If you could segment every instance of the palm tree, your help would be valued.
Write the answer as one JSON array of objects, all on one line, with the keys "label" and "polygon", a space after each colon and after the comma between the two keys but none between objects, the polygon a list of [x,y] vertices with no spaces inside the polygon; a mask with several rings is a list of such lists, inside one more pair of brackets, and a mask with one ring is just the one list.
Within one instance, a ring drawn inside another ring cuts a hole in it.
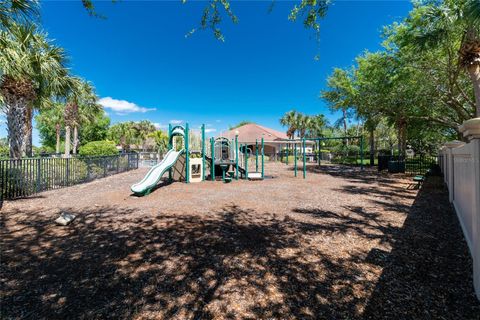
[{"label": "palm tree", "polygon": [[153,138],[157,147],[159,153],[162,154],[167,150],[168,146],[168,140],[169,142],[168,134],[161,130],[156,130],[156,131],[149,134],[148,137]]},{"label": "palm tree", "polygon": [[[70,150],[74,154],[76,154],[79,140],[78,137],[78,128],[82,122],[87,121],[93,118],[95,113],[101,111],[101,107],[96,103],[97,99],[92,86],[87,82],[77,77],[71,77],[70,80],[72,84],[66,95],[64,114],[65,128],[65,150],[64,154],[66,158],[70,155]],[[72,139],[72,129],[73,131],[73,142]]]},{"label": "palm tree", "polygon": [[307,135],[310,137],[319,137],[323,136],[323,132],[327,125],[328,125],[328,121],[324,115],[323,114],[319,114],[314,116],[310,117],[310,121],[308,123],[307,131]]},{"label": "palm tree", "polygon": [[74,125],[75,122],[78,115],[78,104],[74,101],[73,100],[66,103],[64,110],[65,135],[65,145],[64,156],[66,157],[70,157],[71,139],[71,130]]},{"label": "palm tree", "polygon": [[99,114],[104,111],[101,105],[94,103],[90,104],[84,104],[80,105],[77,119],[76,120],[73,125],[73,136],[72,153],[77,155],[78,147],[81,143],[80,139],[79,132],[80,127],[89,124],[91,124],[98,120]]},{"label": "palm tree", "polygon": [[286,126],[288,127],[287,131],[287,135],[289,139],[293,139],[297,130],[298,121],[299,117],[299,113],[297,111],[293,110],[286,113],[285,114],[280,120],[281,125]]},{"label": "palm tree", "polygon": [[44,110],[37,116],[36,115],[36,120],[37,124],[42,123],[49,127],[55,128],[56,138],[56,146],[55,151],[58,155],[60,153],[61,135],[61,130],[63,125],[64,115],[63,117],[64,108],[62,104],[58,103],[54,103],[52,107]]},{"label": "palm tree", "polygon": [[78,95],[77,102],[79,105],[78,112],[71,114],[75,116],[72,120],[73,131],[73,137],[72,152],[75,156],[77,153],[78,146],[80,142],[78,132],[81,125],[95,121],[96,117],[103,109],[101,105],[97,104],[98,99],[95,93],[92,85],[88,82],[82,81],[80,85]]},{"label": "palm tree", "polygon": [[299,114],[297,118],[297,129],[299,132],[299,136],[300,138],[304,138],[308,129],[311,125],[311,117],[307,115]]},{"label": "palm tree", "polygon": [[135,128],[134,130],[133,122],[122,122],[112,125],[109,129],[107,135],[109,140],[114,141],[121,146],[122,150],[127,151],[129,150],[130,146],[135,139],[136,135]]},{"label": "palm tree", "polygon": [[145,150],[145,145],[148,135],[156,131],[155,125],[149,121],[145,120],[142,120],[142,121],[134,123],[133,126],[135,130],[135,138],[136,142],[138,145],[142,145],[142,149]]},{"label": "palm tree", "polygon": [[0,30],[0,92],[2,96],[4,111],[7,117],[7,123],[10,148],[10,157],[18,159],[22,156],[25,143],[25,136],[31,136],[32,107],[46,105],[46,103],[52,94],[57,94],[66,90],[70,86],[66,76],[68,72],[65,66],[65,56],[62,49],[51,44],[43,34],[37,33],[34,26],[28,25],[19,25],[12,22],[8,31]]}]

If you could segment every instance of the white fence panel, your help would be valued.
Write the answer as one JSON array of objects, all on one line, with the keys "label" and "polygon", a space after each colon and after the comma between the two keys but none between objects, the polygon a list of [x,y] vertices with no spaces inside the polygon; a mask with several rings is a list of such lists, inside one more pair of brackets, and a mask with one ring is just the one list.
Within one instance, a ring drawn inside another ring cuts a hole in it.
[{"label": "white fence panel", "polygon": [[450,200],[453,204],[460,223],[473,260],[473,279],[476,294],[480,301],[480,117],[467,121],[459,128],[470,141],[466,144],[456,141],[448,143],[440,150],[442,171],[444,176],[444,180],[448,187]]},{"label": "white fence panel", "polygon": [[452,149],[453,167],[453,180],[450,186],[450,192],[452,195],[453,203],[463,229],[465,237],[471,251],[473,253],[474,233],[475,226],[474,223],[474,216],[478,214],[478,208],[476,202],[476,191],[477,178],[474,173],[478,172],[475,163],[477,159],[478,162],[478,154],[475,158],[475,151],[478,140],[457,148]]}]

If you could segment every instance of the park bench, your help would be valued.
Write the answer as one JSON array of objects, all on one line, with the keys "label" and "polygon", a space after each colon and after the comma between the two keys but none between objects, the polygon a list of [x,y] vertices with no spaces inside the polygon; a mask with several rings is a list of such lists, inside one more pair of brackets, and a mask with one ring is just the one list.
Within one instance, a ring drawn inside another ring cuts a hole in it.
[{"label": "park bench", "polygon": [[425,176],[421,175],[417,175],[413,177],[413,183],[412,183],[406,188],[409,189],[419,189],[422,185],[425,179]]}]

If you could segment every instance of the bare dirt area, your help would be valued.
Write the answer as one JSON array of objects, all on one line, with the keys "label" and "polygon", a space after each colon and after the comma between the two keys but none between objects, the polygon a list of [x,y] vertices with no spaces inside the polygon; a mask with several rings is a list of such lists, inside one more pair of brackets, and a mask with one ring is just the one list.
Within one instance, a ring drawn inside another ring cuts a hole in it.
[{"label": "bare dirt area", "polygon": [[[146,197],[135,197],[130,194],[130,185],[140,180],[147,171],[142,169],[113,176],[86,184],[40,194],[35,197],[5,203],[1,213],[1,288],[0,318],[11,319],[348,319],[480,319],[480,304],[474,295],[471,278],[471,260],[458,223],[439,178],[431,177],[420,191],[407,189],[410,179],[379,174],[375,171],[336,166],[308,167],[307,179],[295,178],[292,169],[280,164],[267,164],[265,181],[202,182],[197,184],[165,183]],[[60,212],[74,213],[78,218],[65,228],[55,225],[54,220]]]}]

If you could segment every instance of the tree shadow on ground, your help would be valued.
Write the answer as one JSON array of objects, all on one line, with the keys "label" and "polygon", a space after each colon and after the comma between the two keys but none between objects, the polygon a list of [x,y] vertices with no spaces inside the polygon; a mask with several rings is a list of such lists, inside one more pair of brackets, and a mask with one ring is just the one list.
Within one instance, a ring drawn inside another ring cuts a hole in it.
[{"label": "tree shadow on ground", "polygon": [[408,211],[407,217],[401,230],[395,233],[392,252],[387,254],[372,250],[369,255],[373,261],[378,254],[383,255],[383,271],[363,315],[364,319],[390,319],[394,318],[411,319],[480,319],[480,304],[474,293],[472,275],[472,261],[462,231],[455,213],[448,201],[448,195],[440,177],[429,177],[418,193],[413,205]]},{"label": "tree shadow on ground", "polygon": [[[334,177],[338,177],[354,183],[362,183],[367,184],[375,182],[386,184],[394,183],[398,177],[387,173],[385,171],[381,172],[377,171],[376,167],[372,167],[364,166],[363,171],[361,166],[336,164],[325,164],[321,165],[310,163],[306,165],[307,177],[309,173],[318,174],[326,174]],[[299,165],[298,168],[298,174],[302,175],[303,166]],[[289,170],[294,172],[294,168],[292,165]]]},{"label": "tree shadow on ground", "polygon": [[[37,212],[10,212],[2,216],[2,261],[1,268],[2,288],[2,316],[6,318],[128,318],[141,317],[150,318],[207,319],[215,317],[242,319],[265,318],[343,318],[358,313],[358,305],[365,303],[365,299],[352,284],[363,287],[372,285],[364,279],[357,279],[362,272],[358,266],[359,256],[336,257],[322,251],[312,239],[325,230],[319,221],[310,223],[276,215],[247,210],[231,205],[208,216],[156,214],[139,216],[129,209],[106,207],[95,208],[82,211],[68,210],[79,216],[70,226],[63,228],[53,226],[51,216],[39,215],[33,220],[27,218]],[[348,231],[338,226],[336,232]]]},{"label": "tree shadow on ground", "polygon": [[[35,212],[4,212],[0,217],[2,259],[0,271],[2,304],[1,314],[2,318],[28,318],[32,319],[73,318],[85,319],[104,318],[208,319],[212,318],[241,319],[287,318],[298,319],[345,319],[430,318],[475,319],[480,311],[471,287],[471,262],[456,219],[445,200],[445,194],[428,194],[421,191],[411,210],[407,210],[408,216],[403,228],[392,226],[376,212],[361,206],[345,206],[341,213],[312,208],[297,208],[288,216],[256,211],[231,205],[206,215],[161,213],[157,212],[140,214],[133,209],[114,207],[97,207],[81,210],[69,209],[79,217],[67,228],[52,225],[52,215]],[[349,239],[392,245],[392,252],[376,248],[361,251],[341,242]],[[368,280],[367,271],[379,265],[384,268],[379,281]],[[391,205],[387,202],[376,206]]]},{"label": "tree shadow on ground", "polygon": [[[363,319],[390,319],[395,318],[418,319],[480,319],[480,304],[474,293],[472,275],[472,260],[454,209],[448,201],[448,192],[445,188],[441,177],[429,177],[417,194],[412,206],[396,200],[413,198],[413,193],[402,186],[378,187],[384,183],[388,183],[391,178],[385,178],[374,172],[344,171],[341,167],[328,171],[315,171],[360,182],[365,182],[359,185],[346,185],[333,190],[349,194],[360,194],[374,197],[369,201],[374,207],[344,207],[343,214],[319,210],[299,209],[295,211],[332,219],[335,223],[330,223],[325,227],[331,231],[346,228],[366,238],[374,239],[378,236],[382,243],[389,243],[393,246],[391,252],[374,247],[368,254],[365,261],[384,267],[382,274],[362,315]],[[402,228],[394,228],[377,220],[374,212],[379,208],[398,214],[406,214],[406,219]]]}]

